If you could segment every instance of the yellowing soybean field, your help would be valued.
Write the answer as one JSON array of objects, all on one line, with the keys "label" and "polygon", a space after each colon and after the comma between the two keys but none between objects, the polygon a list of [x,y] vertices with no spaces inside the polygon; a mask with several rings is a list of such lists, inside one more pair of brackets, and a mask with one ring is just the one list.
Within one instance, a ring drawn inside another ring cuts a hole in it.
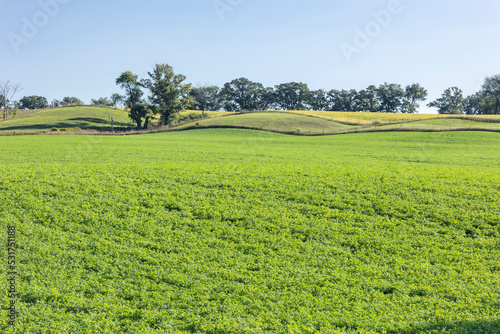
[{"label": "yellowing soybean field", "polygon": [[[476,132],[423,133],[419,132],[350,134],[339,136],[303,137],[247,130],[221,129],[198,130],[133,136],[34,136],[0,137],[0,224],[5,242],[8,226],[16,226],[17,250],[17,333],[471,333],[500,333],[500,137],[498,133]],[[2,310],[0,332],[10,332],[6,310]],[[7,291],[7,273],[2,271],[0,290]],[[1,247],[1,259],[7,259],[7,248]]]}]

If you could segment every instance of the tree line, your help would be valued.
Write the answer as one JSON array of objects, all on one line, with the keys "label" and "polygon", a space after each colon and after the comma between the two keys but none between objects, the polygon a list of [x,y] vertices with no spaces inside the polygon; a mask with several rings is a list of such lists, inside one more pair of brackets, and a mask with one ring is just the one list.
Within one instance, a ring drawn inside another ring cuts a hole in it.
[{"label": "tree line", "polygon": [[[277,85],[273,87],[265,87],[261,84],[244,78],[239,78],[227,83],[222,87],[208,85],[193,88],[189,94],[195,99],[194,109],[199,110],[229,111],[280,110],[307,110],[396,113],[417,113],[420,103],[426,100],[428,94],[427,90],[417,83],[404,87],[399,84],[385,83],[377,87],[373,85],[359,91],[354,89],[346,90],[310,90],[306,84],[301,82],[293,82]],[[480,91],[465,97],[462,90],[457,87],[451,87],[445,90],[441,97],[427,104],[428,107],[436,107],[440,114],[463,114],[467,115],[500,114],[500,74],[485,78]]]},{"label": "tree line", "polygon": [[429,103],[428,107],[437,107],[440,114],[459,114],[472,115],[496,115],[500,114],[500,74],[485,78],[482,88],[477,92],[464,98],[462,90],[457,87],[451,87],[445,90],[441,97]]},{"label": "tree line", "polygon": [[[311,90],[305,82],[290,82],[268,87],[245,78],[238,78],[226,83],[221,87],[214,85],[204,85],[195,87],[185,83],[186,77],[181,74],[175,74],[172,67],[166,64],[156,66],[153,72],[148,73],[148,78],[139,79],[137,75],[129,71],[122,73],[115,83],[125,91],[122,95],[115,93],[110,98],[102,97],[91,100],[90,104],[98,106],[112,106],[123,105],[130,109],[130,118],[136,123],[138,128],[146,128],[153,117],[160,116],[162,124],[167,124],[178,111],[188,108],[203,111],[230,111],[283,110],[308,110],[401,113],[417,113],[421,102],[426,100],[428,93],[418,82],[404,87],[399,84],[387,83],[377,86],[371,85],[361,90],[326,90],[322,89]],[[445,90],[440,98],[427,104],[428,107],[436,107],[440,114],[463,114],[467,115],[500,114],[500,74],[485,78],[480,91],[465,97],[462,90],[457,87],[451,87]],[[50,104],[43,96],[25,96],[18,101],[13,100],[14,95],[21,90],[20,86],[9,82],[0,82],[0,103],[4,120],[9,113],[17,109],[36,109],[85,104],[77,97],[65,97],[61,100],[54,99]],[[144,91],[149,91],[150,95],[146,98]]]},{"label": "tree line", "polygon": [[338,111],[412,113],[416,113],[420,102],[425,100],[428,91],[418,84],[414,84],[403,87],[398,84],[385,83],[377,87],[373,85],[359,91],[353,89],[349,90],[310,90],[307,84],[300,82],[293,82],[281,84],[271,87],[264,87],[261,83],[253,82],[245,78],[239,78],[227,83],[223,87],[211,86],[194,87],[189,94],[195,99],[194,108],[198,110],[232,111],[279,110],[309,110]]}]

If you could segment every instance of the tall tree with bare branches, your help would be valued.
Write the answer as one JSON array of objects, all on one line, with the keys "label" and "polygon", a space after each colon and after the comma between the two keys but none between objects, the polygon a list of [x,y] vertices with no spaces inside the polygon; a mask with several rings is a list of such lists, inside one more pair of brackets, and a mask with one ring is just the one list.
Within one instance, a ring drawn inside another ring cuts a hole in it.
[{"label": "tall tree with bare branches", "polygon": [[22,90],[21,86],[19,84],[15,84],[10,81],[5,81],[7,82],[0,82],[0,105],[2,110],[3,118],[4,119],[8,118],[9,109],[9,105],[12,101],[12,100],[17,93]]}]

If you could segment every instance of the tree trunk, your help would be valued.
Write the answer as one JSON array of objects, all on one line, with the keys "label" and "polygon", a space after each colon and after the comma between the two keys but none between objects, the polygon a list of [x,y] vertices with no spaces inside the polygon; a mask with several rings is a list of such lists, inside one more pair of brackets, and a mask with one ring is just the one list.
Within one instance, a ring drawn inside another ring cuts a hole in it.
[{"label": "tree trunk", "polygon": [[142,128],[141,124],[141,120],[140,118],[136,120],[137,128],[137,130],[141,130]]},{"label": "tree trunk", "polygon": [[6,119],[8,115],[8,111],[6,98],[4,95],[2,100],[3,111],[2,109],[3,113],[3,117],[4,121]]},{"label": "tree trunk", "polygon": [[146,117],[145,120],[144,124],[143,129],[146,130],[148,129],[149,119],[149,117]]}]

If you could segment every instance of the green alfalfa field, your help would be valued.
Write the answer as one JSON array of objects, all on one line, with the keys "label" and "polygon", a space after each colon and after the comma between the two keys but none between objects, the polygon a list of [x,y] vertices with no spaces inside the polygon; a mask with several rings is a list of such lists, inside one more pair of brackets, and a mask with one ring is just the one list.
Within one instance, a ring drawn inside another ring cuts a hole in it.
[{"label": "green alfalfa field", "polygon": [[[389,132],[310,137],[240,129],[202,129],[131,136],[0,136],[0,221],[3,245],[7,238],[7,226],[17,227],[17,322],[14,329],[7,325],[7,310],[0,312],[0,331],[18,333],[447,333],[500,333],[500,134],[489,132]],[[7,276],[2,270],[0,289],[7,292]],[[7,250],[2,246],[0,256],[6,266]],[[5,307],[9,300],[4,292],[1,301]]]}]

